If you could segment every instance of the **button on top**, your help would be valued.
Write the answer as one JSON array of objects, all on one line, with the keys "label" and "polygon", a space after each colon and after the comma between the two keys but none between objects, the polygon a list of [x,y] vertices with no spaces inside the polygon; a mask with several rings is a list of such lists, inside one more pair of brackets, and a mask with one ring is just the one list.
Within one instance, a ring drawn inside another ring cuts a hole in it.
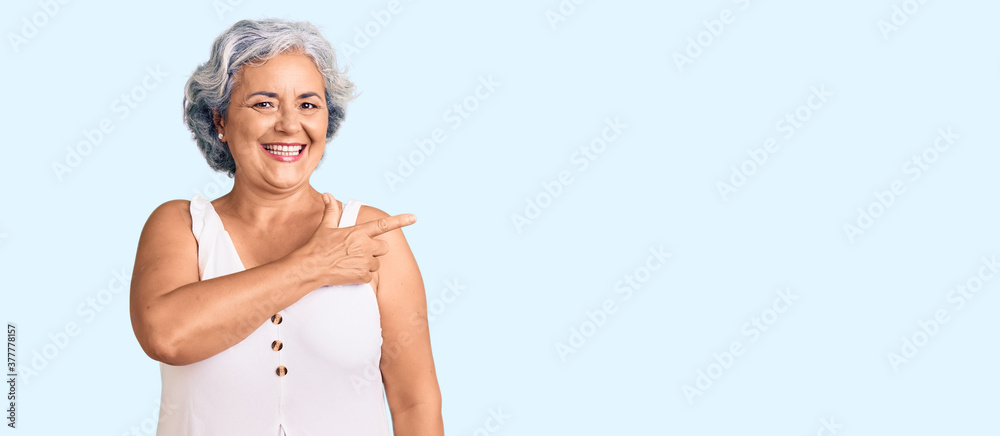
[{"label": "button on top", "polygon": [[[276,374],[280,377],[287,375],[287,369],[284,365],[280,365],[275,370]],[[271,348],[275,351],[280,351],[283,347],[283,343],[279,340],[274,340],[271,345]],[[274,314],[271,318],[272,323],[276,325],[282,323],[282,316],[279,314]]]}]

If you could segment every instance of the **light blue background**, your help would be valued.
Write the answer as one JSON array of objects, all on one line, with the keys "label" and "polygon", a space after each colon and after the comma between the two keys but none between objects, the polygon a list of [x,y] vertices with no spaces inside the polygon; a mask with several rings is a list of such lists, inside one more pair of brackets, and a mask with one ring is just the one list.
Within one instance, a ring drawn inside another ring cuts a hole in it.
[{"label": "light blue background", "polygon": [[[19,435],[150,433],[161,388],[157,364],[141,351],[130,327],[127,292],[118,293],[91,319],[77,308],[106,289],[117,271],[130,275],[139,232],[152,209],[167,200],[223,193],[232,183],[211,173],[181,121],[182,88],[189,73],[208,58],[211,40],[238,19],[272,17],[312,21],[330,39],[360,92],[312,181],[341,200],[359,199],[393,214],[414,213],[419,222],[404,231],[419,262],[430,302],[440,299],[447,279],[466,287],[458,298],[438,308],[430,328],[447,434],[789,434],[816,434],[832,417],[840,434],[996,434],[999,284],[989,280],[961,309],[947,296],[978,273],[982,258],[999,255],[997,196],[998,3],[982,1],[928,1],[886,38],[878,27],[903,0],[819,2],[719,0],[706,2],[583,1],[553,27],[547,17],[561,2],[402,1],[403,9],[348,61],[344,48],[388,1],[272,3],[247,0],[220,14],[210,2],[68,2],[16,51],[9,39],[43,8],[36,2],[5,3],[2,7],[5,159],[0,159],[0,281],[3,320],[18,323],[21,371],[72,321],[80,331],[19,389]],[[896,179],[907,188],[853,244],[843,230]],[[393,190],[383,177],[438,127],[448,138]],[[61,181],[52,167],[106,117],[115,128]],[[779,148],[725,201],[716,188],[771,137]],[[681,71],[673,58],[727,8],[736,18]],[[683,391],[736,340],[746,352],[690,402]],[[479,78],[492,76],[500,84],[457,129],[443,118],[447,110],[475,93]],[[584,171],[570,159],[616,117],[627,127]],[[778,289],[788,289],[799,298],[754,342],[742,326],[771,307]],[[949,317],[911,360],[894,368],[889,359],[940,309]],[[564,170],[573,178],[532,222],[518,230],[511,221]],[[932,146],[940,127],[960,136],[915,182],[903,164]],[[787,139],[776,123],[805,104],[813,86],[834,93]],[[615,286],[645,264],[651,247],[671,255],[628,300]],[[167,74],[125,118],[113,110],[116,98],[142,84],[148,67]],[[610,298],[617,307],[571,355],[556,351]],[[495,433],[480,429],[497,408],[509,416]]]}]

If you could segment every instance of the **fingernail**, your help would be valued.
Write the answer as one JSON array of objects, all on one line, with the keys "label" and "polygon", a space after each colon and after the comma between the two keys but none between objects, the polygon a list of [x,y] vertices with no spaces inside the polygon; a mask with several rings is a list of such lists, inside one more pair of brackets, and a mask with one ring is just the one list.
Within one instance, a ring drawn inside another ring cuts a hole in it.
[{"label": "fingernail", "polygon": [[416,221],[416,217],[414,215],[410,214],[408,214],[407,220],[409,221],[407,222],[413,223]]},{"label": "fingernail", "polygon": [[323,199],[324,203],[329,204],[330,202],[330,200],[327,193],[324,193],[323,195]]}]

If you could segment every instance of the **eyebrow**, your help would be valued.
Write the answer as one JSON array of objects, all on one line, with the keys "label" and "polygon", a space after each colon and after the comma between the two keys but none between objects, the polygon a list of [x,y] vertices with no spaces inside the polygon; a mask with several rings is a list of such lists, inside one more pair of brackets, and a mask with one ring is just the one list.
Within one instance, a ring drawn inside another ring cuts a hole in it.
[{"label": "eyebrow", "polygon": [[[259,91],[248,95],[250,96],[259,95],[263,95],[267,97],[274,98],[278,97],[277,93],[271,92]],[[300,99],[311,97],[319,97],[318,93],[312,92],[308,92],[302,94],[297,97]]]}]

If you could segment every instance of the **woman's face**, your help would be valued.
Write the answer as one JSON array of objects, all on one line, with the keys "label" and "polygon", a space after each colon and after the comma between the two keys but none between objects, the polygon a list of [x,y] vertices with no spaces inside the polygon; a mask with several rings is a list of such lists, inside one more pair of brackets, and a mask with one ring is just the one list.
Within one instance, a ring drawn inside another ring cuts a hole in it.
[{"label": "woman's face", "polygon": [[238,71],[237,82],[231,94],[228,114],[218,127],[235,160],[237,180],[271,192],[287,192],[308,183],[310,176],[317,166],[324,152],[328,122],[328,111],[325,100],[325,81],[313,61],[307,55],[298,53],[284,53],[270,59],[260,66],[245,65]]}]

